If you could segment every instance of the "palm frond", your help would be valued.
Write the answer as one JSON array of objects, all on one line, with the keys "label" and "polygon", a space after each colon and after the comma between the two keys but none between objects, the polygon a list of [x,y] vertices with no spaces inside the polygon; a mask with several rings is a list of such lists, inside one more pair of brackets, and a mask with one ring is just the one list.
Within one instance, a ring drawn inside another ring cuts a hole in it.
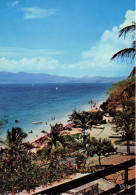
[{"label": "palm frond", "polygon": [[128,26],[127,26],[123,28],[119,31],[119,37],[124,36],[124,39],[128,33],[132,34],[132,36],[135,36],[135,32],[136,28],[135,24],[133,24]]},{"label": "palm frond", "polygon": [[57,141],[56,142],[56,149],[61,150],[63,150],[63,146],[61,142]]},{"label": "palm frond", "polygon": [[51,149],[50,153],[53,154],[54,153],[56,148],[54,144],[53,144],[51,148]]},{"label": "palm frond", "polygon": [[136,41],[135,39],[132,43],[132,48],[136,48]]},{"label": "palm frond", "polygon": [[2,139],[0,139],[0,143],[7,146],[8,145],[6,141]]},{"label": "palm frond", "polygon": [[111,60],[114,60],[115,58],[119,58],[124,61],[126,60],[127,62],[131,61],[132,63],[135,59],[135,48],[131,47],[133,48],[126,48],[119,51],[112,56]]},{"label": "palm frond", "polygon": [[92,120],[90,120],[86,123],[88,127],[89,125],[91,128],[92,124],[91,126]]}]

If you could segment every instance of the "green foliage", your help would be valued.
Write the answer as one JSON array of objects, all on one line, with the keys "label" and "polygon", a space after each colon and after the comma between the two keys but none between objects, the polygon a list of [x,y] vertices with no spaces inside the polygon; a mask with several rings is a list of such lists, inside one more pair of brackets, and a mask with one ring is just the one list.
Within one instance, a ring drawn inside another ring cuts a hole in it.
[{"label": "green foliage", "polygon": [[61,124],[55,124],[55,126],[51,126],[51,132],[48,137],[46,141],[45,146],[43,149],[38,151],[38,158],[39,158],[43,160],[47,159],[52,159],[56,158],[56,156],[60,154],[64,156],[70,155],[70,152],[75,150],[75,148],[78,149],[83,147],[83,145],[82,136],[80,135],[62,135],[60,134],[62,126]]},{"label": "green foliage", "polygon": [[46,142],[46,146],[45,147],[40,153],[41,157],[43,157],[43,159],[47,158],[48,159],[53,158],[64,150],[64,142],[61,135],[60,134],[61,130],[63,129],[63,125],[62,124],[58,124],[56,123],[55,125],[51,126],[51,131],[49,136]]},{"label": "green foliage", "polygon": [[5,141],[1,139],[0,142],[0,143],[4,144],[7,149],[8,149],[11,154],[13,154],[15,150],[16,151],[21,151],[22,147],[22,143],[23,139],[25,139],[27,136],[27,134],[23,132],[21,128],[17,127],[15,129],[13,126],[11,131],[8,130],[7,133],[7,137]]},{"label": "green foliage", "polygon": [[[69,175],[75,173],[76,169],[74,166],[72,166],[68,159],[66,160],[62,159],[60,154],[56,153],[55,158],[52,158],[48,161],[44,161],[43,163],[39,164],[37,162],[37,156],[33,153],[29,152],[25,149],[21,143],[26,136],[26,134],[19,128],[15,128],[11,130],[13,131],[8,131],[6,143],[8,147],[1,149],[0,154],[1,152],[0,161],[0,194],[18,193],[24,190],[28,191],[26,192],[34,191],[36,187],[38,187],[42,185],[52,185],[51,182],[65,178],[69,177]],[[60,145],[56,138],[55,138],[56,142],[56,147],[60,147]],[[56,133],[55,135],[54,137],[56,137]]]},{"label": "green foliage", "polygon": [[7,151],[8,152],[4,154],[1,160],[0,167],[0,186],[1,186],[0,190],[0,194],[16,193],[24,190],[28,191],[33,190],[37,187],[42,185],[46,185],[58,180],[69,177],[69,175],[74,173],[76,172],[76,168],[67,160],[66,161],[62,159],[58,156],[54,159],[48,162],[41,165],[38,165],[35,160],[36,157],[35,154],[26,152],[27,151],[23,151],[20,153],[17,152],[13,154],[13,156]]},{"label": "green foliage", "polygon": [[92,108],[96,106],[96,101],[91,99],[91,100],[88,101],[88,104],[91,105],[91,109]]},{"label": "green foliage", "polygon": [[75,135],[68,135],[62,136],[62,137],[65,147],[68,147],[70,149],[74,149],[74,151],[76,147],[76,150],[83,147],[82,140],[83,142],[82,137],[82,136],[80,133],[80,136],[78,135],[79,136]]},{"label": "green foliage", "polygon": [[77,134],[68,135],[71,137],[77,139],[81,139],[82,135],[81,133],[77,133]]},{"label": "green foliage", "polygon": [[86,157],[84,153],[82,154],[83,153],[78,153],[75,160],[76,160],[76,163],[79,170],[81,167],[81,165],[85,166],[86,162]]},{"label": "green foliage", "polygon": [[21,153],[15,152],[11,155],[11,154],[7,149],[7,153],[5,150],[5,152],[2,159],[1,158],[0,173],[0,187],[1,185],[0,193],[7,192],[15,192],[25,190],[23,189],[29,190],[38,183],[38,173],[39,169],[37,165],[36,167],[36,164],[32,164],[32,154],[28,154],[27,152],[23,151]]},{"label": "green foliage", "polygon": [[111,89],[108,89],[110,90],[106,93],[111,96],[116,96],[120,94],[125,88],[130,86],[134,81],[135,83],[135,80],[133,76],[132,78],[128,78],[124,80],[120,81],[117,83],[113,84]]},{"label": "green foliage", "polygon": [[97,112],[90,113],[90,117],[92,120],[92,124],[95,124],[93,125],[100,123],[101,123],[102,119],[103,121],[103,116],[104,112],[98,110]]},{"label": "green foliage", "polygon": [[87,148],[87,155],[92,157],[94,154],[97,154],[99,159],[99,165],[101,165],[101,155],[104,155],[105,153],[114,152],[116,150],[113,146],[110,140],[105,139],[107,138],[101,139],[101,137],[98,141],[95,137],[92,137],[90,140],[90,142]]},{"label": "green foliage", "polygon": [[123,105],[123,111],[118,111],[116,117],[115,116],[115,121],[117,125],[117,127],[122,128],[120,129],[124,131],[124,134],[123,139],[127,140],[127,152],[130,153],[129,141],[135,139],[135,102],[128,102]]},{"label": "green foliage", "polygon": [[6,116],[2,117],[0,119],[0,129],[6,124],[8,123],[8,117]]},{"label": "green foliage", "polygon": [[79,135],[59,135],[58,138],[58,142],[56,139],[56,144],[54,144],[52,139],[50,138],[52,137],[48,137],[47,142],[46,140],[45,147],[43,149],[38,151],[37,156],[38,154],[38,159],[45,160],[45,159],[47,160],[56,158],[56,156],[61,155],[64,157],[72,154],[70,153],[73,152],[78,149],[83,148],[84,144],[83,141],[83,137],[80,133]]},{"label": "green foliage", "polygon": [[92,125],[99,123],[102,120],[103,116],[103,112],[98,110],[98,112],[92,112],[92,113],[84,111],[79,112],[75,111],[73,111],[73,112],[70,116],[70,120],[74,122],[77,128],[78,127],[85,129],[91,129]]},{"label": "green foliage", "polygon": [[87,129],[91,129],[93,121],[92,120],[90,117],[90,113],[83,111],[79,112],[81,111],[78,112],[74,110],[72,114],[70,116],[70,120],[74,122],[76,127],[78,127],[82,129],[84,134],[84,145],[86,148],[86,139],[85,141],[86,135],[85,137],[85,132]]},{"label": "green foliage", "polygon": [[[125,61],[130,63],[131,61],[131,63],[135,61],[135,41],[136,43],[135,39],[132,43],[132,46],[128,48],[123,49],[114,54],[111,59],[112,60],[116,58],[118,58],[122,60],[127,60]],[[119,31],[119,36],[120,38],[123,34],[124,35],[124,39],[125,38],[127,34],[132,35],[132,39],[133,37],[134,39],[136,30],[135,23],[134,21],[132,24],[123,28]]]},{"label": "green foliage", "polygon": [[63,126],[60,122],[60,124],[55,123],[57,124],[51,126],[50,138],[51,136],[52,138],[52,139],[54,142],[55,144],[55,141],[59,139],[61,129],[62,130],[63,130]]}]

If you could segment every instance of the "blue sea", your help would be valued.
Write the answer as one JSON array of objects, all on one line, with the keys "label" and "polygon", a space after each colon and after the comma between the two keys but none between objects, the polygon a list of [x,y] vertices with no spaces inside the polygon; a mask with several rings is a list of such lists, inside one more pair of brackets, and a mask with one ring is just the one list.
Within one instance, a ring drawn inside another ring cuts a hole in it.
[{"label": "blue sea", "polygon": [[[50,130],[50,124],[55,124],[56,122],[61,123],[65,123],[68,118],[68,115],[71,114],[74,109],[79,110],[88,109],[92,107],[88,103],[89,99],[94,100],[97,102],[101,102],[107,98],[106,92],[113,85],[110,83],[86,83],[58,84],[52,83],[54,84],[0,84],[0,117],[4,116],[8,116],[8,124],[3,127],[0,131],[0,136],[5,138],[7,129],[11,130],[11,128],[17,126],[21,127],[24,131],[28,133],[30,138],[30,131],[33,130],[33,136],[39,136],[41,130],[45,130],[49,132]],[[38,121],[42,121],[42,124],[32,124]],[[19,119],[19,123],[15,123],[15,119]]]}]

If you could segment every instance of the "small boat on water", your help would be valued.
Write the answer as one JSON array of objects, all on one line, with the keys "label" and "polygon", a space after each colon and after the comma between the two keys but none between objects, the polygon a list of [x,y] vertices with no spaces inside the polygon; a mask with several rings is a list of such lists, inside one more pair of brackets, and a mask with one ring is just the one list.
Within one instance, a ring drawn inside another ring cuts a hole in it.
[{"label": "small boat on water", "polygon": [[15,119],[15,123],[18,123],[19,121],[19,119]]},{"label": "small boat on water", "polygon": [[41,120],[40,122],[33,122],[33,124],[42,124]]}]

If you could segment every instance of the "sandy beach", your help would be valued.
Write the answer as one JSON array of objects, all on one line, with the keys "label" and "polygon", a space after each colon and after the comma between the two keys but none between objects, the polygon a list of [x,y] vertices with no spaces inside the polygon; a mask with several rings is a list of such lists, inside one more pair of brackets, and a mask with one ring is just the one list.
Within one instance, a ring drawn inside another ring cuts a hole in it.
[{"label": "sandy beach", "polygon": [[[70,116],[72,112],[70,113],[66,113],[65,112],[64,117],[58,118],[53,119],[55,120],[51,120],[46,123],[47,122],[43,122],[42,125],[39,125],[35,124],[35,126],[37,125],[36,131],[33,131],[32,129],[32,133],[28,133],[28,137],[24,140],[27,142],[28,141],[31,143],[40,138],[44,136],[43,132],[42,134],[42,130],[43,130],[49,133],[51,129],[50,125],[55,125],[56,123],[60,124],[59,123],[63,124],[63,126],[65,126],[69,123],[67,122],[69,119],[69,114]],[[106,100],[105,97],[104,99],[96,103],[96,107],[92,108],[91,107],[89,104],[87,104],[83,106],[81,106],[81,110],[88,111],[86,112],[91,112],[92,110],[96,110],[96,108],[99,109],[101,104]],[[81,129],[79,128],[72,128],[72,130],[70,131],[62,131],[67,133],[70,134],[74,134],[81,133]],[[92,133],[89,135],[93,136],[97,136],[100,132],[100,130],[98,129],[93,129],[93,127],[90,133]]]},{"label": "sandy beach", "polygon": [[[66,126],[68,124],[69,116],[72,113],[66,113],[68,114],[64,116],[66,117],[58,118],[54,118],[56,119],[49,121],[46,125],[45,123],[45,128],[40,128],[42,127],[39,125],[37,125],[37,132],[29,133],[28,136],[25,141],[28,142],[32,143],[36,148],[32,149],[32,152],[36,153],[37,149],[39,149],[43,147],[43,144],[41,144],[41,140],[47,139],[46,138],[50,132],[51,127],[49,126],[54,125],[57,123],[59,124],[60,123],[64,125],[62,126]],[[88,134],[90,134],[90,137],[103,138],[109,138],[109,134],[111,134],[112,130],[112,126],[115,126],[112,124],[103,124],[101,125],[105,128],[104,129],[94,128],[92,126],[91,130],[89,129],[85,132]],[[106,99],[102,99],[104,100],[96,103],[96,107],[90,108],[91,106],[89,104],[82,107],[83,109],[84,110],[88,112],[98,112],[96,111],[100,110],[100,106],[105,100]],[[82,133],[82,129],[78,128],[71,128],[71,130],[63,130],[61,133],[61,134],[66,135],[66,134],[70,135],[75,134]],[[48,133],[42,133],[42,130],[46,131]],[[43,127],[43,125],[41,126]]]},{"label": "sandy beach", "polygon": [[[96,137],[97,139],[102,138],[102,139],[105,138],[109,139],[109,134],[111,134],[113,132],[112,127],[116,125],[112,124],[108,123],[109,124],[105,124],[101,125],[105,128],[104,129],[94,128],[86,130],[86,133],[90,135],[90,137]],[[31,142],[36,148],[32,149],[32,152],[36,153],[37,149],[38,149],[38,150],[43,148],[44,146],[44,144],[42,144],[42,142],[44,143],[44,141],[48,135],[48,134],[44,135],[43,135],[40,137]],[[75,134],[82,133],[82,129],[78,128],[73,128],[69,131],[70,130],[65,130],[60,133],[63,135],[71,135]]]},{"label": "sandy beach", "polygon": [[[99,126],[98,128],[94,128],[92,127],[91,131],[90,129],[86,130],[86,133],[91,135],[89,136],[91,137],[95,137],[99,139],[100,138],[109,138],[109,134],[111,134],[113,132],[112,127],[116,126],[114,124],[106,123],[108,124],[103,124],[101,125],[105,128],[103,129],[99,129]],[[71,135],[74,134],[80,133],[83,131],[79,128],[72,128],[72,129],[71,131],[65,130],[67,131],[62,131],[65,132]]]}]

